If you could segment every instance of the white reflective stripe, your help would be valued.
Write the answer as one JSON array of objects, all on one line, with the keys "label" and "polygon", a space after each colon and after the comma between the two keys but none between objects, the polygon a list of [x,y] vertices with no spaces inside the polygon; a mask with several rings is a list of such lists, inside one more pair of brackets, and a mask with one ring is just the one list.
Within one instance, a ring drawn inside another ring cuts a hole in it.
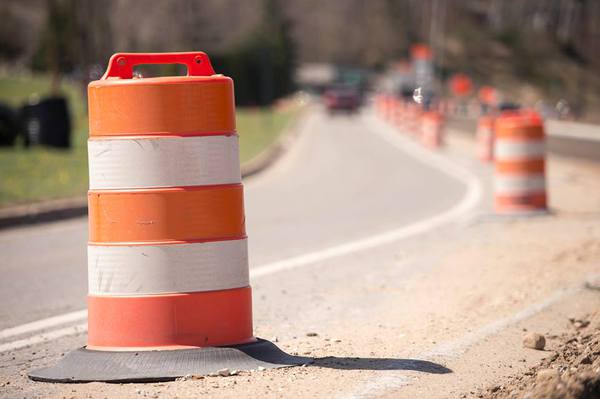
[{"label": "white reflective stripe", "polygon": [[543,175],[537,174],[532,175],[515,176],[497,175],[494,181],[495,194],[517,194],[524,193],[545,192],[545,179]]},{"label": "white reflective stripe", "polygon": [[244,287],[249,285],[248,268],[247,239],[225,241],[183,244],[126,246],[88,246],[88,282],[90,295],[133,295],[209,291]]},{"label": "white reflective stripe", "polygon": [[90,189],[115,189],[161,187],[210,185],[221,184],[233,184],[241,182],[239,159],[238,136],[223,136],[176,137],[154,138],[88,140]]},{"label": "white reflective stripe", "polygon": [[501,139],[497,139],[495,145],[495,155],[497,159],[512,159],[535,158],[544,158],[545,150],[544,140],[535,140],[521,141]]}]

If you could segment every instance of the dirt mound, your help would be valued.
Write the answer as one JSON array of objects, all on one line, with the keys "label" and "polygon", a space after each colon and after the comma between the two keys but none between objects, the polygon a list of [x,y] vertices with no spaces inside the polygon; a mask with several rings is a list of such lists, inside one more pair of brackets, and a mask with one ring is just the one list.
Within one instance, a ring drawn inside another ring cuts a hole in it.
[{"label": "dirt mound", "polygon": [[560,343],[556,351],[538,365],[521,375],[511,378],[506,384],[495,386],[481,393],[478,397],[498,399],[502,398],[547,399],[600,399],[600,312],[583,319],[570,319],[572,327],[566,334],[552,338]]}]

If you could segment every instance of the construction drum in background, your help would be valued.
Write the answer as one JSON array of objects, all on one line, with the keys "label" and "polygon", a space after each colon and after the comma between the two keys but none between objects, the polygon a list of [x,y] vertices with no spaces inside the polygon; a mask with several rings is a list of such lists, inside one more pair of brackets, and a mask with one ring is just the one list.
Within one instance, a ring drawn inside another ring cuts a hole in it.
[{"label": "construction drum in background", "polygon": [[494,117],[486,115],[479,117],[476,133],[477,155],[480,160],[484,162],[491,162],[494,158],[494,128],[495,122]]},{"label": "construction drum in background", "polygon": [[427,147],[433,149],[439,148],[443,143],[444,123],[443,116],[439,112],[433,111],[424,112],[421,118],[421,142]]},{"label": "construction drum in background", "polygon": [[545,211],[547,207],[547,199],[545,179],[545,133],[542,119],[536,112],[528,110],[506,111],[496,120],[495,129],[495,208],[497,213],[514,214]]},{"label": "construction drum in background", "polygon": [[393,98],[391,95],[385,94],[381,96],[382,100],[381,102],[382,104],[382,110],[381,115],[382,119],[387,120],[385,121],[390,121],[393,115]]},{"label": "construction drum in background", "polygon": [[404,114],[404,102],[400,99],[395,97],[394,102],[394,116],[392,122],[395,126],[401,130],[403,126],[404,122],[405,115]]},{"label": "construction drum in background", "polygon": [[406,120],[405,127],[405,132],[414,137],[419,138],[421,134],[421,120],[422,110],[420,105],[411,101],[405,104],[405,116]]}]

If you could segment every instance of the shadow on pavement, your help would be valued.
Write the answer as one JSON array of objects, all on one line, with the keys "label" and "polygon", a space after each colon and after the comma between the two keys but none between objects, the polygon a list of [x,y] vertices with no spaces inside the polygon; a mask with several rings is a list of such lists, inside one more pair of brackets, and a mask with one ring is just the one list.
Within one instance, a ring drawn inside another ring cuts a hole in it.
[{"label": "shadow on pavement", "polygon": [[414,371],[433,374],[443,374],[452,373],[451,369],[436,363],[424,360],[410,359],[378,358],[339,357],[326,357],[322,358],[316,358],[309,366],[313,366],[344,370],[399,370]]}]

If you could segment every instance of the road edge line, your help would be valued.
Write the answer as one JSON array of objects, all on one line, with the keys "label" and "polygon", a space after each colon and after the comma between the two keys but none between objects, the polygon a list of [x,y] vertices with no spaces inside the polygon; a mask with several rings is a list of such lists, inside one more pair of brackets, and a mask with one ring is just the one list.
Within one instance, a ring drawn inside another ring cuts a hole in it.
[{"label": "road edge line", "polygon": [[[427,360],[432,361],[438,358],[444,358],[448,359],[466,351],[471,347],[491,335],[536,315],[570,295],[574,295],[582,291],[582,284],[578,283],[570,287],[556,290],[542,300],[522,309],[511,315],[489,322],[476,330],[468,333],[456,339],[441,343],[426,351],[410,358],[418,360]],[[352,392],[342,395],[338,398],[348,399],[369,398],[382,395],[411,384],[412,377],[402,374],[403,370],[392,370],[383,375],[379,375],[368,379],[359,384]]]},{"label": "road edge line", "polygon": [[[374,131],[386,141],[413,158],[427,165],[432,166],[466,186],[466,191],[458,204],[447,210],[431,217],[393,230],[372,236],[290,258],[279,261],[275,261],[259,267],[250,269],[250,278],[256,278],[283,271],[288,271],[300,267],[318,262],[383,245],[420,234],[450,222],[467,212],[477,205],[482,196],[483,190],[480,180],[465,168],[437,154],[433,154],[411,142],[402,140],[397,136],[395,131],[378,120],[373,120],[374,116],[370,115],[367,119],[368,123],[375,125]],[[407,145],[415,146],[407,151]]]}]

